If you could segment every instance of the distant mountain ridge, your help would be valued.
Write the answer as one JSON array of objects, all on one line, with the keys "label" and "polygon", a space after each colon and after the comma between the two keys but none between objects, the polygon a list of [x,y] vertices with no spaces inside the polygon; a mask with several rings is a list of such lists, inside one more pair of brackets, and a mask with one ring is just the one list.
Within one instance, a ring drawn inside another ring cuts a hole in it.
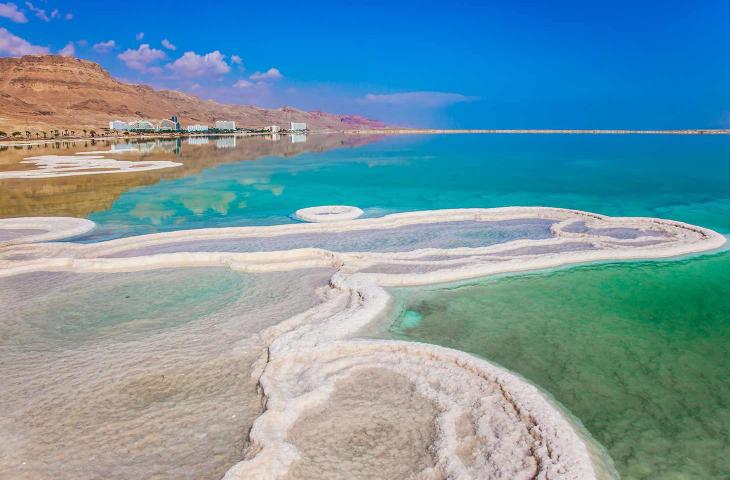
[{"label": "distant mountain ridge", "polygon": [[247,105],[230,105],[202,99],[196,96],[172,90],[156,90],[149,86],[124,83],[115,79],[97,63],[76,58],[51,55],[30,55],[19,58],[0,58],[0,130],[13,131],[63,129],[102,129],[113,119],[129,120],[140,119],[159,120],[177,114],[183,124],[196,123],[212,124],[216,120],[235,120],[240,127],[259,127],[269,125],[285,126],[291,121],[307,123],[310,129],[343,131],[361,128],[376,129],[386,126],[381,122],[354,115],[340,115],[317,111],[309,112],[290,107],[268,109]]}]

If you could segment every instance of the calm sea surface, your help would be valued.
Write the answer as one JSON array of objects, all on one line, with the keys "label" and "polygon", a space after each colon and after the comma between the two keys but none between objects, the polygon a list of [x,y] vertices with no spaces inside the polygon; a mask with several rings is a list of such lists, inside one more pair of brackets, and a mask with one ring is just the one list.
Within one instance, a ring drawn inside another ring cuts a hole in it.
[{"label": "calm sea surface", "polygon": [[[293,212],[302,207],[332,204],[356,205],[372,217],[398,211],[445,208],[541,205],[581,209],[604,214],[661,217],[691,222],[730,235],[730,136],[436,136],[371,138],[310,135],[305,142],[292,143],[287,136],[275,141],[259,138],[195,145],[179,142],[160,142],[139,146],[140,152],[123,158],[178,159],[183,167],[138,173],[41,180],[0,181],[0,216],[67,215],[88,217],[100,226],[80,241],[94,241],[151,232],[218,226],[294,223]],[[440,344],[472,352],[510,368],[546,390],[571,411],[608,450],[624,478],[730,478],[730,254],[720,253],[681,260],[594,265],[484,280],[464,285],[395,291],[401,307],[389,335]],[[77,148],[53,147],[0,151],[0,170],[14,169],[25,155],[69,154]],[[80,147],[89,151],[110,148],[103,142]]]}]

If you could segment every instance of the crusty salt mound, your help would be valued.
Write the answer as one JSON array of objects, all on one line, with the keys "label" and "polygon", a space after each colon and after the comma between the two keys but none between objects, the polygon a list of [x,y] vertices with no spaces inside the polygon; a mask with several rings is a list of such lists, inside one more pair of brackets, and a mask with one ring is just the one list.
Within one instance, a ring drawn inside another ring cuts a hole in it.
[{"label": "crusty salt mound", "polygon": [[[259,333],[267,351],[257,360],[253,375],[266,399],[264,412],[252,424],[243,461],[229,468],[225,479],[320,478],[346,478],[501,479],[582,479],[615,477],[610,461],[580,426],[535,387],[507,370],[462,352],[435,346],[397,341],[361,339],[359,334],[373,328],[391,313],[391,297],[386,287],[433,284],[508,272],[548,268],[593,261],[671,257],[716,249],[725,244],[725,237],[707,229],[678,222],[649,218],[615,218],[565,209],[512,207],[411,212],[361,220],[259,227],[208,229],[147,235],[93,244],[56,243],[9,246],[0,251],[0,277],[38,271],[119,272],[188,267],[222,267],[250,273],[325,268],[335,271],[317,305]],[[388,392],[372,395],[379,385]]]},{"label": "crusty salt mound", "polygon": [[300,219],[309,222],[335,222],[347,220],[353,220],[361,216],[365,213],[359,208],[351,206],[343,206],[335,205],[333,206],[322,206],[300,209],[295,212],[295,216]]},{"label": "crusty salt mound", "polygon": [[9,171],[0,171],[0,179],[23,179],[60,177],[82,175],[107,174],[153,170],[180,166],[180,163],[168,161],[129,161],[112,159],[99,155],[75,154],[77,155],[45,155],[26,158],[20,163],[34,165],[36,169]]}]

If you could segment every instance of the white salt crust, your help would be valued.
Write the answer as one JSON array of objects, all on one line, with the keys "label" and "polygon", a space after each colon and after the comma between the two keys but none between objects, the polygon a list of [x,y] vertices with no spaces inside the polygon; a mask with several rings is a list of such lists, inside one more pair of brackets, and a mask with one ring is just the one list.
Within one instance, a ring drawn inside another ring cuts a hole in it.
[{"label": "white salt crust", "polygon": [[295,216],[301,220],[318,223],[323,222],[336,222],[348,220],[353,220],[365,214],[360,208],[351,206],[333,205],[331,206],[322,206],[300,209],[295,212]]},{"label": "white salt crust", "polygon": [[181,163],[166,161],[129,161],[106,158],[100,155],[81,154],[72,155],[48,155],[29,157],[19,163],[32,164],[37,168],[30,170],[6,171],[0,171],[0,179],[24,179],[61,177],[81,175],[109,174],[152,170],[175,167],[182,165]]},{"label": "white salt crust", "polygon": [[[612,218],[580,211],[537,207],[512,207],[493,209],[464,209],[401,213],[373,219],[343,221],[331,224],[308,224],[193,230],[140,236],[93,244],[57,244],[11,245],[0,249],[0,277],[36,271],[115,272],[180,267],[225,266],[238,271],[261,272],[323,267],[336,269],[322,303],[261,333],[269,351],[259,359],[255,375],[267,399],[265,412],[256,420],[249,435],[250,445],[243,461],[228,469],[225,480],[283,478],[299,456],[298,447],[287,438],[291,428],[308,410],[327,401],[338,380],[365,369],[389,369],[411,380],[419,393],[437,406],[436,437],[431,449],[439,476],[456,479],[489,479],[496,478],[583,479],[616,477],[608,459],[586,438],[581,429],[535,387],[505,369],[465,353],[441,347],[397,341],[355,339],[359,332],[388,314],[392,297],[384,287],[433,284],[508,272],[548,268],[571,264],[604,260],[664,258],[718,249],[726,239],[714,231],[678,222],[649,218]],[[343,253],[307,248],[273,252],[240,253],[220,252],[175,252],[123,258],[100,258],[136,248],[210,239],[235,239],[318,232],[336,233],[460,221],[491,221],[529,218],[553,219],[553,239],[512,241],[486,247],[445,249],[429,248],[406,252],[375,253],[371,252]],[[590,228],[637,228],[647,233],[630,240],[564,230],[578,220]],[[519,248],[576,243],[591,244],[592,250],[570,251],[520,255],[496,255]],[[428,267],[425,272],[393,273],[361,273],[397,263]],[[464,423],[471,425],[469,439],[464,438]]]},{"label": "white salt crust", "polygon": [[90,231],[95,227],[94,222],[86,219],[67,217],[24,217],[20,218],[14,218],[0,219],[0,247],[15,244],[51,241],[81,235]]}]

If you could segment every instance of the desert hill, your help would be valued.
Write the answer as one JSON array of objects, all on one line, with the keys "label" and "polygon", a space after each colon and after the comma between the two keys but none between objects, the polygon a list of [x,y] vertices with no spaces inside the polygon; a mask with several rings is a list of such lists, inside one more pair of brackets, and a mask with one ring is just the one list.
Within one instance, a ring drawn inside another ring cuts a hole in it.
[{"label": "desert hill", "polygon": [[384,124],[359,116],[339,115],[316,111],[308,112],[289,107],[266,109],[248,105],[229,105],[202,99],[196,96],[171,90],[156,90],[148,86],[129,84],[116,80],[97,63],[79,59],[52,55],[30,55],[19,58],[0,58],[0,131],[45,131],[53,129],[100,129],[108,125],[109,120],[116,119],[128,120],[143,119],[157,120],[177,114],[183,124],[194,123],[212,124],[215,120],[226,119],[235,120],[239,126],[261,127],[268,125],[285,125],[291,121],[306,122],[310,129],[342,131],[359,128],[381,128]]}]

